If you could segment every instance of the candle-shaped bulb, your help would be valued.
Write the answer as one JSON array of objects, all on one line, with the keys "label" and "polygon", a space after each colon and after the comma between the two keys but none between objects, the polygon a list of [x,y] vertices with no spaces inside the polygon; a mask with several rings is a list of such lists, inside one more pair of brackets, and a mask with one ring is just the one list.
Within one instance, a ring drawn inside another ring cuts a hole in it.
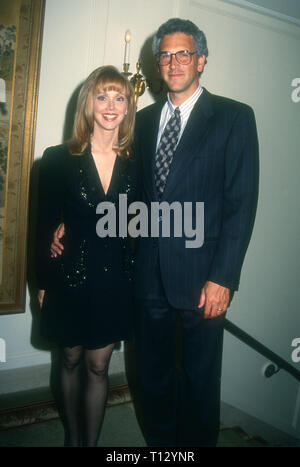
[{"label": "candle-shaped bulb", "polygon": [[125,42],[128,43],[131,41],[131,34],[130,30],[127,30],[125,34]]},{"label": "candle-shaped bulb", "polygon": [[130,30],[127,30],[125,34],[125,48],[124,63],[129,63],[130,48],[131,34]]}]

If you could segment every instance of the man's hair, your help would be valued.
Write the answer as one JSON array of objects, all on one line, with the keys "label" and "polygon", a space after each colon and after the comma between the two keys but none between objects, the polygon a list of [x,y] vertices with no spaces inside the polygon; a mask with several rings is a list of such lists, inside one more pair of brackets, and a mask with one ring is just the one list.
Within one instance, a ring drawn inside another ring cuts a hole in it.
[{"label": "man's hair", "polygon": [[183,33],[192,36],[194,41],[195,50],[198,56],[205,55],[206,59],[208,55],[207,41],[204,33],[192,22],[188,20],[184,20],[179,18],[171,18],[160,26],[153,39],[152,46],[152,50],[155,56],[159,55],[160,47],[160,43],[162,38],[167,35],[175,33]]}]

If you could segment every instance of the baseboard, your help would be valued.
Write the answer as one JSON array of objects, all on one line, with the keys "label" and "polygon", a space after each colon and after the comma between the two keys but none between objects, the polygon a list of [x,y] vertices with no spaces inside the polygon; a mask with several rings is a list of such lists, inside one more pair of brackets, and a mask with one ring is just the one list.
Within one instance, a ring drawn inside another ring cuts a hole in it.
[{"label": "baseboard", "polygon": [[[32,354],[22,354],[22,365],[16,368],[10,368],[10,362],[0,365],[0,377],[1,381],[0,390],[0,396],[44,387],[48,386],[51,374],[57,365],[58,357],[58,352],[53,351],[52,354],[46,355],[52,361],[39,364],[32,364],[32,359],[28,357]],[[125,373],[124,362],[124,354],[121,348],[114,351],[111,357],[109,372],[109,376],[114,377],[115,374]],[[38,352],[34,355],[45,358],[45,353]]]}]

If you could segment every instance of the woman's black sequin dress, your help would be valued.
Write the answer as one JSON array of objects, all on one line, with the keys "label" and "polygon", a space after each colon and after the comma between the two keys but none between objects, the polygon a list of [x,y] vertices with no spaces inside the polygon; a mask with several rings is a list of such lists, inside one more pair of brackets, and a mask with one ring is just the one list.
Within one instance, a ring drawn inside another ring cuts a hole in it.
[{"label": "woman's black sequin dress", "polygon": [[[105,196],[89,146],[82,156],[72,156],[64,144],[46,149],[40,164],[39,214],[38,223],[38,284],[40,289],[46,289],[41,314],[41,332],[43,336],[64,346],[82,345],[88,348],[99,348],[118,341],[130,339],[132,335],[132,318],[133,256],[129,237],[118,237],[119,194],[127,195],[128,205],[135,199],[136,165],[132,159],[116,158],[109,188]],[[96,206],[102,202],[114,203],[116,216],[116,237],[99,238],[96,231],[96,225],[102,215],[96,213]],[[65,223],[64,250],[60,258],[50,258],[50,246],[54,232],[61,221]]]}]

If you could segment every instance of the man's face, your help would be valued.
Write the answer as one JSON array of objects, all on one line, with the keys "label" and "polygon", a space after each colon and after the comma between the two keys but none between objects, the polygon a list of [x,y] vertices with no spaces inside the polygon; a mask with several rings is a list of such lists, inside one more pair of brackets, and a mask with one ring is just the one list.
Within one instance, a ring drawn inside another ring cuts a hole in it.
[{"label": "man's face", "polygon": [[[171,61],[169,65],[160,66],[161,75],[168,87],[170,92],[175,93],[181,93],[185,100],[192,95],[196,90],[198,86],[199,77],[199,73],[203,70],[205,62],[205,55],[199,57],[195,54],[191,56],[191,63],[187,65],[182,65],[178,63],[174,55],[171,56]],[[160,52],[166,52],[175,53],[179,51],[186,50],[193,52],[195,51],[193,37],[184,33],[173,33],[163,37],[160,44]]]}]

